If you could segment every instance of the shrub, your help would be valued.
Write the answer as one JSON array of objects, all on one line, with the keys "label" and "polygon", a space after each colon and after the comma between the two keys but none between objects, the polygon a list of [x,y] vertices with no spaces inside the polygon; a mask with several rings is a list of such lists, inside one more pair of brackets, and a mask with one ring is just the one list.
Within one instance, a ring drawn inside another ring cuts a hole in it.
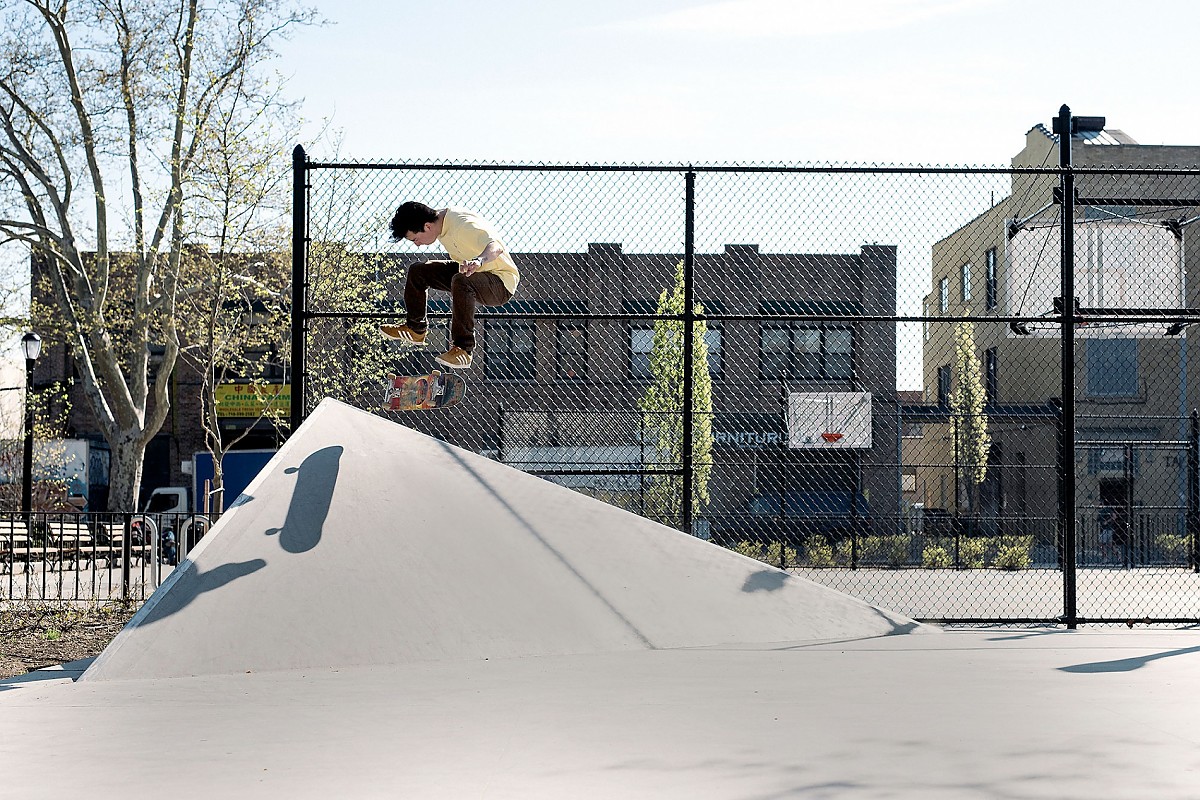
[{"label": "shrub", "polygon": [[890,566],[903,566],[909,564],[909,537],[900,535],[884,536],[870,535],[860,539],[860,561],[867,563],[883,563]]},{"label": "shrub", "polygon": [[805,550],[807,565],[814,567],[832,567],[835,563],[834,549],[824,537],[814,537],[807,544]]},{"label": "shrub", "polygon": [[930,569],[947,568],[952,565],[952,560],[948,551],[943,547],[939,545],[929,545],[924,548],[922,555],[922,567]]},{"label": "shrub", "polygon": [[[736,543],[729,548],[738,553],[777,567],[780,565],[780,542],[758,542],[742,540]],[[786,565],[790,566],[798,564],[796,548],[787,545],[783,551],[786,558]]]},{"label": "shrub", "polygon": [[1188,538],[1182,535],[1161,533],[1154,537],[1154,546],[1156,550],[1167,563],[1172,564],[1187,563],[1188,547]]},{"label": "shrub", "polygon": [[997,551],[993,561],[994,566],[1001,569],[1014,570],[1030,568],[1032,561],[1030,553],[1032,548],[1033,536],[1021,536],[1009,535],[999,537]]},{"label": "shrub", "polygon": [[962,538],[959,543],[959,559],[961,566],[968,568],[983,568],[985,561],[986,540],[974,538]]}]

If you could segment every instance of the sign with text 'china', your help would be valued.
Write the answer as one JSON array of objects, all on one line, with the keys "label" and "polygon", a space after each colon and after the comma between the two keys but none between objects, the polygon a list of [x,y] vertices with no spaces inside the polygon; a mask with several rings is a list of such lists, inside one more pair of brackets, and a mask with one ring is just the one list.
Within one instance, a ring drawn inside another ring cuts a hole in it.
[{"label": "sign with text 'china'", "polygon": [[276,413],[287,414],[290,408],[290,384],[270,384],[266,385],[248,384],[224,384],[216,387],[217,416],[224,418],[257,418],[267,413],[268,409]]}]

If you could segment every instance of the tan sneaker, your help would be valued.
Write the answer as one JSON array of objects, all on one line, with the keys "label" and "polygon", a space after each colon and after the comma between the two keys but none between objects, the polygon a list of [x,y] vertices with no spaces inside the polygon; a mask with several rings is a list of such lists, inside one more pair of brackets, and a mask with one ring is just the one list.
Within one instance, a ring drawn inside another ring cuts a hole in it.
[{"label": "tan sneaker", "polygon": [[407,325],[388,325],[386,324],[379,327],[385,337],[405,343],[417,345],[424,345],[427,333],[420,333],[414,330]]},{"label": "tan sneaker", "polygon": [[472,355],[458,346],[452,346],[447,352],[440,355],[435,358],[437,362],[453,369],[465,369],[470,368],[472,361]]}]

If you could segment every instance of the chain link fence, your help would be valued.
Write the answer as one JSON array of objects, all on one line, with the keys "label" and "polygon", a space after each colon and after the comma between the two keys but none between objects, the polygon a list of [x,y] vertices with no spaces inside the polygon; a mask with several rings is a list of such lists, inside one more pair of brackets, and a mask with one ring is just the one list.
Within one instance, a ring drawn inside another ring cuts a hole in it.
[{"label": "chain link fence", "polygon": [[[954,621],[1199,621],[1196,376],[1200,361],[1189,326],[1200,318],[1185,266],[1198,256],[1193,226],[1200,204],[1200,174],[1195,169],[1026,165],[998,168],[681,165],[560,165],[316,163],[297,150],[293,425],[325,397],[334,397],[529,472],[920,619]],[[414,262],[447,257],[438,249],[391,241],[387,222],[401,201],[472,209],[497,225],[523,276],[516,296],[504,306],[478,310],[476,351],[464,402],[449,409],[391,413],[382,406],[388,374],[424,374],[447,344],[448,296],[430,293],[430,344],[416,351],[381,337],[379,324],[402,321],[405,271]],[[1064,252],[1074,255],[1070,280],[1061,268]]]}]

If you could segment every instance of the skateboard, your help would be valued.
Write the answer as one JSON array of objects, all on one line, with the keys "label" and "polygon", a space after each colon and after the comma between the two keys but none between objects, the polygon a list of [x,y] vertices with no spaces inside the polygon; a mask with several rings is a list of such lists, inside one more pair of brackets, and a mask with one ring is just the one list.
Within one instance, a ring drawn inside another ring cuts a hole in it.
[{"label": "skateboard", "polygon": [[430,374],[412,376],[400,375],[389,375],[383,407],[392,411],[424,410],[450,407],[460,402],[465,395],[466,383],[462,377],[434,369]]}]

